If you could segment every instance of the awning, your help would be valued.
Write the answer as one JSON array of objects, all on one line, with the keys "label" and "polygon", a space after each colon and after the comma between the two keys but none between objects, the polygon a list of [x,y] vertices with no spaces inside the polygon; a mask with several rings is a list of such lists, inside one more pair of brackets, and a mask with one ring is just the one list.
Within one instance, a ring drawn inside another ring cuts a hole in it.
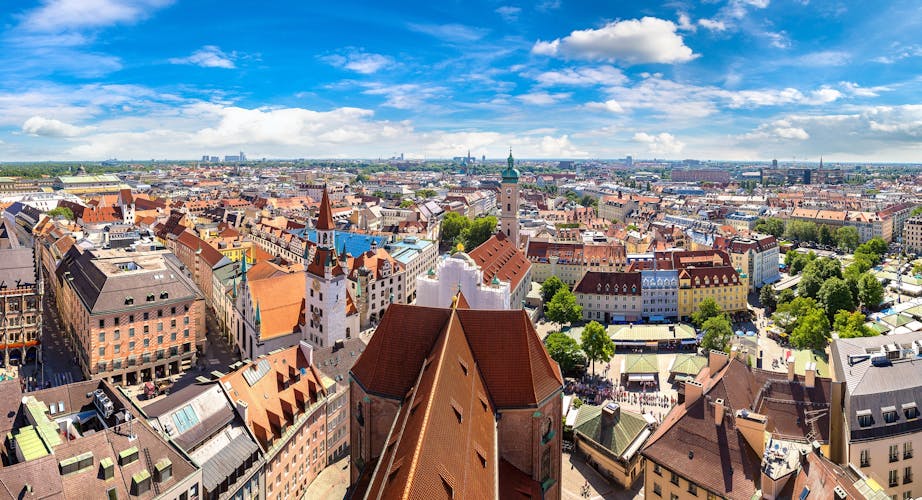
[{"label": "awning", "polygon": [[17,349],[19,348],[36,346],[40,343],[36,340],[24,342],[17,342],[4,344],[0,344],[0,349]]},{"label": "awning", "polygon": [[628,374],[628,382],[651,382],[655,380],[654,374]]},{"label": "awning", "polygon": [[642,341],[628,340],[614,340],[615,346],[642,346],[646,345],[646,342]]},{"label": "awning", "polygon": [[665,317],[663,316],[650,316],[649,319],[651,321],[665,321]]},{"label": "awning", "polygon": [[680,341],[681,345],[694,345],[698,343],[698,340],[694,339],[684,339]]}]

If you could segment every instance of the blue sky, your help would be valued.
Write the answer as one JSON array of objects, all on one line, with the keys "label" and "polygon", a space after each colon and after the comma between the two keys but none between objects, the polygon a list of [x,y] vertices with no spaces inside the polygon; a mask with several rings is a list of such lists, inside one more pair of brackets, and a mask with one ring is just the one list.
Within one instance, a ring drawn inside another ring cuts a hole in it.
[{"label": "blue sky", "polygon": [[555,0],[524,2],[472,0],[378,2],[118,0],[5,1],[0,36],[0,160],[188,159],[245,151],[250,158],[406,157],[437,158],[471,154],[501,157],[510,146],[523,158],[686,158],[756,160],[897,161],[921,161],[922,138],[922,5],[917,1],[719,0],[667,3]]}]

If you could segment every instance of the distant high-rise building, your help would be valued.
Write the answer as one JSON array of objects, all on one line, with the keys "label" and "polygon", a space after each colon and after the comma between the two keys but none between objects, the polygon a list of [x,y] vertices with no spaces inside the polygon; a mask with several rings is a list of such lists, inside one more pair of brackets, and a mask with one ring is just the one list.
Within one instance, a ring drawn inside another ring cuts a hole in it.
[{"label": "distant high-rise building", "polygon": [[627,155],[625,159],[625,164],[628,166],[633,166],[633,158],[631,155]]},{"label": "distant high-rise building", "polygon": [[201,161],[204,162],[208,162],[210,158],[209,155],[203,155]]}]

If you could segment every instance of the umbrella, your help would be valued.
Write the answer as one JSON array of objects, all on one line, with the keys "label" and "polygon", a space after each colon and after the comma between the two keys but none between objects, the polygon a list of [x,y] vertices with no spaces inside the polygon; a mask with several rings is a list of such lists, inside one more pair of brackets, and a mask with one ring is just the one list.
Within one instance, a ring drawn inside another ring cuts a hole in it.
[{"label": "umbrella", "polygon": [[737,336],[743,336],[744,334],[745,333],[741,330],[738,330],[735,332]]}]

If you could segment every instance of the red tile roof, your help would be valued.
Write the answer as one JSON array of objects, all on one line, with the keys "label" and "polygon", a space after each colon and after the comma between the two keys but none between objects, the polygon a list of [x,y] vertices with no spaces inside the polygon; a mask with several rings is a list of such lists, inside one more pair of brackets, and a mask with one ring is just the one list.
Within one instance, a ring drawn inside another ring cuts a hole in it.
[{"label": "red tile roof", "polygon": [[334,230],[336,227],[334,223],[328,191],[324,188],[317,221],[315,226],[317,230]]},{"label": "red tile roof", "polygon": [[574,288],[575,293],[613,295],[641,295],[641,272],[609,272],[587,271]]},{"label": "red tile roof", "polygon": [[499,232],[473,250],[469,252],[469,256],[478,264],[483,272],[483,284],[489,284],[496,275],[500,280],[509,282],[512,290],[516,289],[519,284],[529,271],[531,264],[522,252],[501,232]]}]

